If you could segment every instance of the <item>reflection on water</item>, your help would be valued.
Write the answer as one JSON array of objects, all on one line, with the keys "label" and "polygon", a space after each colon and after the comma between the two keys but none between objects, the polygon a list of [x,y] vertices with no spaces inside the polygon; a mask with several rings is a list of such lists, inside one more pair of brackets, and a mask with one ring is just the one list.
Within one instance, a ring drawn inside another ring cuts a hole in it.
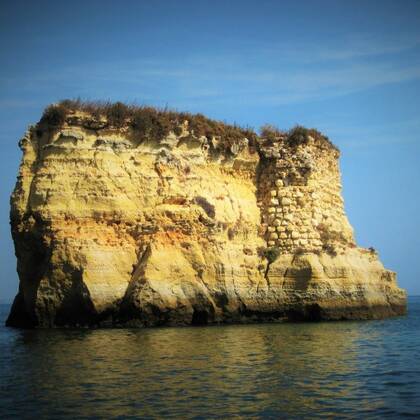
[{"label": "reflection on water", "polygon": [[[283,324],[136,330],[86,330],[18,331],[4,328],[0,329],[0,415],[8,417],[13,415],[45,418],[76,417],[225,417],[233,415],[267,417],[383,416],[420,413],[420,339],[418,331],[420,316],[420,299],[412,299],[409,317],[384,321],[304,324]],[[6,317],[7,307],[3,307],[1,316]]]}]

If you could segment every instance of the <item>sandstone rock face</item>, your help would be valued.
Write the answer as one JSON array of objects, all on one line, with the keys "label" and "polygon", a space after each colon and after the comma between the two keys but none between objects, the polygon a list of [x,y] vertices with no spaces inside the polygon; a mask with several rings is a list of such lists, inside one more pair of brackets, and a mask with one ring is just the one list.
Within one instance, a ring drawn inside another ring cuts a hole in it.
[{"label": "sandstone rock face", "polygon": [[23,156],[17,183],[11,199],[11,223],[17,258],[20,284],[7,324],[20,327],[87,326],[146,326],[289,320],[350,319],[376,318],[404,314],[406,306],[405,292],[397,287],[395,273],[384,269],[375,252],[357,247],[343,208],[337,150],[328,143],[309,137],[304,144],[290,146],[281,138],[274,142],[260,138],[253,147],[245,139],[227,152],[217,153],[218,138],[198,137],[188,130],[187,120],[177,134],[171,131],[163,140],[149,139],[138,143],[130,127],[111,128],[83,112],[75,112],[57,128],[40,130],[32,126],[20,142]]}]

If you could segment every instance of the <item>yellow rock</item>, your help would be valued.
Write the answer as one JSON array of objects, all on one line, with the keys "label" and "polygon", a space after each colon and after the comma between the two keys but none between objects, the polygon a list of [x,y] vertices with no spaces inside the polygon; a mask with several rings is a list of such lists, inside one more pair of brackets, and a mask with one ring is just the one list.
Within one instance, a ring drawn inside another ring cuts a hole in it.
[{"label": "yellow rock", "polygon": [[[227,151],[217,151],[223,139],[195,137],[184,122],[180,135],[171,132],[166,138],[138,142],[129,127],[111,128],[91,115],[76,112],[58,127],[30,128],[20,143],[23,153],[18,180],[12,196],[11,222],[17,257],[20,286],[7,325],[38,327],[93,325],[111,326],[120,325],[146,326],[298,319],[350,319],[373,318],[403,314],[406,307],[405,292],[397,287],[394,273],[383,268],[376,254],[355,246],[352,231],[341,204],[331,205],[331,197],[341,194],[336,149],[311,139],[308,144],[286,150],[290,158],[265,157],[269,163],[262,167],[262,156],[270,154],[269,147],[290,147],[282,143],[266,146],[262,138],[252,147],[246,142],[236,144]],[[284,232],[283,220],[298,220],[299,224],[290,227],[293,243]],[[293,248],[295,242],[305,246],[305,250]]]}]

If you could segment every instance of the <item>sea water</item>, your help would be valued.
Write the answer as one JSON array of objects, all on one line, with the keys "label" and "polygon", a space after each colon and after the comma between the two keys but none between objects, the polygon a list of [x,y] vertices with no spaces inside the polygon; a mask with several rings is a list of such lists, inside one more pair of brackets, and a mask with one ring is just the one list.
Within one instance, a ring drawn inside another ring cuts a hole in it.
[{"label": "sea water", "polygon": [[[420,297],[411,297],[408,316],[378,321],[239,325],[204,327],[140,329],[54,330],[20,330],[0,327],[0,418],[152,418],[156,417],[199,418],[255,417],[274,418],[323,418],[327,417],[352,418],[398,418],[404,416],[420,417]],[[10,305],[1,305],[0,318],[3,325]]]}]

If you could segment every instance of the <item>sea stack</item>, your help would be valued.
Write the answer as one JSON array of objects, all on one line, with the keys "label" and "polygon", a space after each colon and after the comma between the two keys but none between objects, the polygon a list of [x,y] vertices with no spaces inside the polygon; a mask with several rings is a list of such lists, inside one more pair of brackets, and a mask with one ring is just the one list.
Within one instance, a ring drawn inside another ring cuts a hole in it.
[{"label": "sea stack", "polygon": [[351,227],[345,214],[341,190],[338,149],[318,131],[297,127],[285,133],[266,126],[260,134],[195,115],[120,104],[99,104],[64,101],[47,108],[39,123],[30,127],[19,143],[23,156],[15,189],[11,198],[11,225],[20,284],[6,325],[17,327],[67,327],[188,325],[269,321],[371,319],[405,314],[407,294],[397,286],[395,273],[384,268],[374,249],[363,249],[356,245]]}]

